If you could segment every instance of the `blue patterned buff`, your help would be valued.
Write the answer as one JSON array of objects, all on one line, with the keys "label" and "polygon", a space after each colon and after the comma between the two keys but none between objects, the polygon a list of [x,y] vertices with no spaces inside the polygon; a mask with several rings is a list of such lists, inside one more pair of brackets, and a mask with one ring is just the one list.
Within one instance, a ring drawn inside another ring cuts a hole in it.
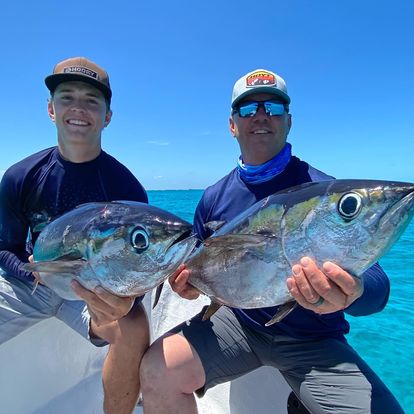
[{"label": "blue patterned buff", "polygon": [[261,183],[269,180],[273,178],[279,174],[285,169],[291,158],[291,144],[286,143],[282,150],[274,157],[268,161],[263,164],[259,165],[252,165],[244,164],[241,156],[239,157],[238,164],[238,171],[242,180],[247,183]]}]

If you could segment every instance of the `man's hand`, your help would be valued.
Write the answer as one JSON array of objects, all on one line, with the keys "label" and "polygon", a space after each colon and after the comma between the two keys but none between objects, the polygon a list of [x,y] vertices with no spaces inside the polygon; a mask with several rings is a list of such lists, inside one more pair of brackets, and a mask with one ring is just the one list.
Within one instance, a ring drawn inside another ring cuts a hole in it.
[{"label": "man's hand", "polygon": [[322,314],[332,313],[346,308],[362,295],[363,291],[363,285],[361,280],[352,276],[347,272],[332,262],[325,262],[320,270],[313,260],[307,257],[301,259],[300,264],[294,265],[292,269],[293,275],[287,279],[287,285],[290,292],[294,298],[302,307],[312,310],[317,313]]},{"label": "man's hand", "polygon": [[186,268],[184,264],[179,266],[179,267],[169,278],[169,282],[171,286],[172,290],[182,297],[189,300],[193,300],[199,297],[200,293],[197,289],[188,283],[188,280],[190,276],[190,271]]},{"label": "man's hand", "polygon": [[84,288],[76,281],[74,279],[71,283],[72,288],[77,295],[86,302],[92,321],[99,327],[118,320],[125,316],[131,309],[134,303],[135,297],[120,297],[110,293],[101,287],[97,287],[92,291]]}]

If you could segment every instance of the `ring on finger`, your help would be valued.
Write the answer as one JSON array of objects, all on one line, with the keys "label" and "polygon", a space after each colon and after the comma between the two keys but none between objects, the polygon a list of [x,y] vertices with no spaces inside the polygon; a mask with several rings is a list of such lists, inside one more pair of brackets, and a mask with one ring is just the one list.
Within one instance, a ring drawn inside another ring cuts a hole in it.
[{"label": "ring on finger", "polygon": [[312,305],[316,307],[318,307],[322,305],[325,301],[323,297],[320,296],[320,297],[317,302],[313,303]]}]

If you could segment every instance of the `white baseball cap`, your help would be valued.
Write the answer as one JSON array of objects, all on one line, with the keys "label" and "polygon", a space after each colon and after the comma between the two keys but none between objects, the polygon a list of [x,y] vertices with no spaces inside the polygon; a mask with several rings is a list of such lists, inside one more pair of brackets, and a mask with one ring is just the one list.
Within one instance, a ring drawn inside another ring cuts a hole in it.
[{"label": "white baseball cap", "polygon": [[263,69],[257,69],[241,77],[235,84],[233,90],[231,107],[234,108],[240,100],[252,94],[261,93],[267,93],[276,95],[289,105],[290,101],[290,98],[288,94],[286,84],[283,78],[282,78],[274,72]]}]

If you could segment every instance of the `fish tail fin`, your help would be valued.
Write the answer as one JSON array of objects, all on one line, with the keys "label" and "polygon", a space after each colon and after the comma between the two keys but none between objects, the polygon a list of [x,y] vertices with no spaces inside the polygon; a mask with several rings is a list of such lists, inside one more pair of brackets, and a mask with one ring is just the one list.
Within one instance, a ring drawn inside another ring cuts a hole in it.
[{"label": "fish tail fin", "polygon": [[267,327],[279,322],[285,317],[297,306],[297,302],[295,301],[290,301],[278,307],[278,310],[271,320],[270,320],[264,325]]}]

